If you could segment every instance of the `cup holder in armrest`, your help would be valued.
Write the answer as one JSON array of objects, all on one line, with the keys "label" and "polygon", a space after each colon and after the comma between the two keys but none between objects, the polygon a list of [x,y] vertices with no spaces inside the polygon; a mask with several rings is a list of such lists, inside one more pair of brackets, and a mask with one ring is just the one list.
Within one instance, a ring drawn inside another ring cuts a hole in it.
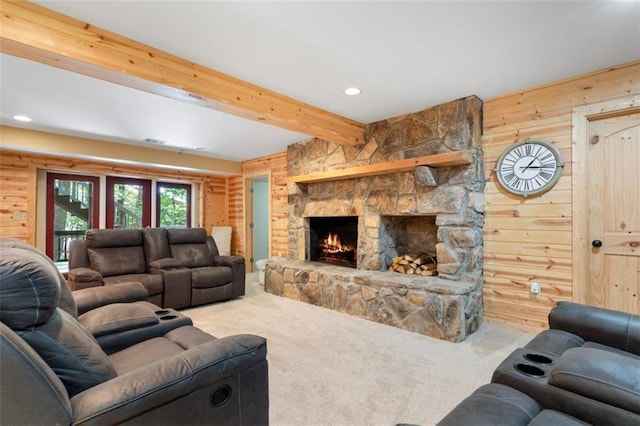
[{"label": "cup holder in armrest", "polygon": [[161,310],[155,311],[155,314],[159,316],[163,316],[169,314],[170,312],[169,310],[163,309]]},{"label": "cup holder in armrest", "polygon": [[552,359],[544,355],[533,353],[526,353],[525,355],[524,353],[524,358],[532,362],[540,364],[550,364],[554,361]]},{"label": "cup holder in armrest", "polygon": [[160,316],[160,320],[170,320],[178,318],[178,316],[176,315],[162,315],[164,316]]},{"label": "cup holder in armrest", "polygon": [[514,366],[516,370],[527,375],[535,377],[541,377],[545,376],[545,372],[541,369],[535,366],[529,364],[519,363]]}]

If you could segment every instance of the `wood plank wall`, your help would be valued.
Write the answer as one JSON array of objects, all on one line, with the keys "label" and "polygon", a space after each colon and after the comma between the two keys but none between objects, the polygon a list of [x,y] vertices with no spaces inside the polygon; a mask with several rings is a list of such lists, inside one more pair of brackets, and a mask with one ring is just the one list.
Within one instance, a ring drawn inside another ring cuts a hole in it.
[{"label": "wood plank wall", "polygon": [[[95,175],[114,175],[152,179],[161,176],[167,179],[198,184],[201,189],[198,195],[199,204],[203,208],[196,216],[196,226],[202,226],[210,233],[212,225],[228,225],[227,177],[200,175],[165,169],[148,168],[102,162],[73,159],[44,155],[23,153],[0,148],[0,236],[17,238],[35,246],[36,239],[36,186],[38,169],[51,170],[60,172],[81,173]],[[27,213],[27,220],[16,220],[16,214]]]},{"label": "wood plank wall", "polygon": [[[487,183],[485,188],[484,265],[484,292],[485,318],[532,331],[547,327],[547,312],[560,300],[572,300],[572,288],[572,108],[584,105],[640,93],[640,61],[563,81],[483,101],[483,130],[484,172]],[[541,196],[526,199],[508,194],[497,186],[494,170],[499,154],[510,144],[527,137],[555,142],[561,150],[566,164],[562,177],[554,188]],[[542,283],[542,291],[539,298],[530,294],[529,287],[532,280]]]},{"label": "wood plank wall", "polygon": [[244,180],[242,176],[233,176],[228,179],[228,203],[229,213],[228,222],[232,229],[232,238],[231,240],[232,254],[245,257],[247,265],[247,270],[249,270],[248,259],[246,255],[245,242],[244,200]]},{"label": "wood plank wall", "polygon": [[286,152],[276,154],[242,162],[242,176],[229,178],[229,222],[236,231],[232,238],[233,244],[237,249],[237,254],[247,257],[245,245],[245,208],[244,204],[245,190],[245,180],[262,176],[269,176],[270,192],[270,256],[281,254],[286,257],[288,252],[288,236],[287,232],[288,220],[287,208],[288,198],[287,186],[284,181],[287,176]]},{"label": "wood plank wall", "polygon": [[[640,61],[484,101],[483,136],[485,187],[484,267],[485,285],[484,293],[485,315],[488,320],[532,331],[547,327],[547,314],[558,300],[572,300],[572,254],[571,110],[575,107],[640,93]],[[168,178],[191,180],[203,183],[201,223],[209,232],[212,225],[229,225],[233,227],[231,250],[233,254],[245,256],[244,183],[246,178],[269,175],[271,187],[271,255],[288,254],[287,220],[286,152],[243,162],[242,176],[226,177],[207,177],[167,171],[161,173]],[[158,170],[95,162],[65,159],[0,150],[0,235],[16,237],[33,244],[35,240],[36,169],[40,168],[96,174],[118,173],[141,177],[157,177]],[[560,147],[566,163],[562,178],[552,190],[539,197],[524,199],[510,195],[496,186],[493,169],[498,156],[509,144],[528,137],[552,141]],[[542,283],[542,294],[538,297],[530,296],[529,289],[531,280]],[[27,212],[27,221],[13,220],[15,212]]]},{"label": "wood plank wall", "polygon": [[[10,160],[5,152],[0,151],[0,236],[16,238],[35,246],[35,239],[36,185],[37,175],[35,167],[29,162],[19,158]],[[26,215],[24,219],[19,216],[24,214]]]}]

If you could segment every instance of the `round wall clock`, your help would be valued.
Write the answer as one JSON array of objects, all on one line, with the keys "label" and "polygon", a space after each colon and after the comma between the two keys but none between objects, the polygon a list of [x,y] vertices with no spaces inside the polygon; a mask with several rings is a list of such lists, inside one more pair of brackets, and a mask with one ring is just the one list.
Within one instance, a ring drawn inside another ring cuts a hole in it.
[{"label": "round wall clock", "polygon": [[526,197],[539,194],[547,191],[557,183],[563,171],[564,161],[560,152],[555,145],[541,141],[528,139],[509,146],[500,156],[497,161],[496,174],[499,184],[510,193]]}]

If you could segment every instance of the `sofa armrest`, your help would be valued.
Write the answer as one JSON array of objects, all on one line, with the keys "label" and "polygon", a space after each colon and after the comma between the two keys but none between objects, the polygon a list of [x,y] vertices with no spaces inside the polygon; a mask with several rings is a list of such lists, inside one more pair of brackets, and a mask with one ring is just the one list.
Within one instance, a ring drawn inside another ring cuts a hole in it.
[{"label": "sofa armrest", "polygon": [[138,329],[157,325],[160,321],[154,310],[145,305],[133,303],[114,303],[91,310],[79,316],[78,320],[95,338],[105,335],[119,333],[133,329]]},{"label": "sofa armrest", "polygon": [[238,256],[215,256],[212,263],[216,266],[222,266],[231,267],[232,271],[232,287],[230,297],[239,297],[245,295],[246,285],[246,269],[244,257]]},{"label": "sofa armrest", "polygon": [[214,266],[227,266],[233,268],[241,264],[244,266],[245,261],[244,257],[240,256],[215,256],[213,259]]},{"label": "sofa armrest", "polygon": [[[176,355],[134,370],[75,395],[71,400],[72,410],[74,414],[73,424],[119,424],[129,420],[143,424],[156,422],[183,424],[214,424],[241,423],[239,419],[229,419],[224,416],[237,416],[240,411],[243,415],[242,424],[268,424],[268,383],[266,353],[266,341],[263,337],[248,335],[236,335],[204,343]],[[218,406],[214,403],[224,397],[227,392],[231,400]],[[192,407],[186,411],[175,407]]]},{"label": "sofa armrest", "polygon": [[640,360],[617,353],[593,348],[580,347],[566,350],[549,373],[549,384],[586,397],[639,414],[640,414]]},{"label": "sofa armrest", "polygon": [[164,258],[158,259],[153,261],[148,264],[148,268],[153,271],[154,270],[160,271],[174,269],[182,267],[181,263],[178,259],[172,258]]},{"label": "sofa armrest", "polygon": [[78,311],[79,316],[93,309],[103,306],[115,303],[129,303],[139,301],[146,301],[149,297],[148,292],[142,284],[138,282],[127,282],[98,287],[87,288],[80,290],[73,291],[72,295],[75,301]]},{"label": "sofa armrest", "polygon": [[73,290],[85,289],[86,288],[101,286],[104,284],[103,277],[101,273],[93,269],[86,267],[80,267],[69,270],[68,275],[70,288]]},{"label": "sofa armrest", "polygon": [[596,307],[569,302],[558,302],[557,306],[552,309],[549,315],[549,324],[551,329],[558,329],[575,334],[587,341],[591,341],[616,348],[636,354],[640,354],[640,316]]}]

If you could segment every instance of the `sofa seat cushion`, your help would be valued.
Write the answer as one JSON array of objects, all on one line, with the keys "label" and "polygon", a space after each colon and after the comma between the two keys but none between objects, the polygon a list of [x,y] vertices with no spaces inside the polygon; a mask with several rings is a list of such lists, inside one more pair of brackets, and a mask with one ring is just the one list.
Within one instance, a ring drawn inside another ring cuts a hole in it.
[{"label": "sofa seat cushion", "polygon": [[120,375],[132,370],[183,352],[188,349],[216,339],[216,338],[203,331],[192,326],[186,326],[175,329],[168,333],[163,337],[153,338],[129,347],[113,354],[110,357],[116,371]]},{"label": "sofa seat cushion", "polygon": [[228,267],[214,266],[209,267],[193,268],[191,272],[191,284],[193,288],[208,288],[221,286],[230,283],[233,279],[232,269]]},{"label": "sofa seat cushion", "polygon": [[104,277],[119,275],[143,273],[146,272],[146,266],[144,254],[142,246],[126,246],[124,247],[96,248],[87,247],[87,251],[91,268],[99,272]]},{"label": "sofa seat cushion", "polygon": [[640,414],[640,360],[620,354],[593,348],[580,347],[567,350],[556,363],[549,373],[549,384],[592,399],[639,414]]},{"label": "sofa seat cushion", "polygon": [[139,282],[143,285],[150,296],[161,294],[164,288],[163,277],[161,274],[130,274],[117,276],[107,277],[104,280],[105,284],[111,284],[131,282]]}]

